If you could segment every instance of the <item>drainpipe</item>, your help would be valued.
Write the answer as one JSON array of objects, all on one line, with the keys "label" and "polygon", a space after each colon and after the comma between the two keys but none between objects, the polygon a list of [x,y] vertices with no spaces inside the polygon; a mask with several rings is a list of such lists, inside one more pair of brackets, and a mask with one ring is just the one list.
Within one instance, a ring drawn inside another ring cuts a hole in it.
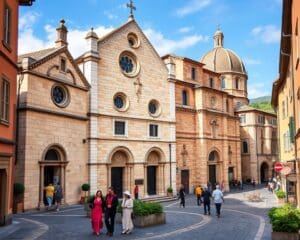
[{"label": "drainpipe", "polygon": [[24,74],[22,73],[21,72],[18,83],[17,96],[16,113],[15,126],[16,124],[15,131],[16,131],[15,136],[16,141],[15,150],[15,165],[17,165],[18,161],[18,149],[19,131],[19,110],[18,110],[20,102],[20,90],[22,83],[24,79]]},{"label": "drainpipe", "polygon": [[172,151],[171,147],[171,143],[169,143],[169,156],[170,170],[170,187],[172,187],[172,160],[171,149]]}]

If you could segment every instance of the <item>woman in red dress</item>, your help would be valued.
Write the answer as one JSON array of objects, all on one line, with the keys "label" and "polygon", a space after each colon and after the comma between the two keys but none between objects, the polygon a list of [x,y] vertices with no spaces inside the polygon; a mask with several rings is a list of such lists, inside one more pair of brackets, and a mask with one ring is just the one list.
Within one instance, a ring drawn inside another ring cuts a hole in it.
[{"label": "woman in red dress", "polygon": [[98,190],[95,196],[92,200],[92,204],[91,205],[92,209],[91,214],[91,219],[92,227],[94,234],[99,235],[101,230],[103,226],[102,215],[104,209],[103,208],[105,203],[103,198],[102,193],[100,190]]}]

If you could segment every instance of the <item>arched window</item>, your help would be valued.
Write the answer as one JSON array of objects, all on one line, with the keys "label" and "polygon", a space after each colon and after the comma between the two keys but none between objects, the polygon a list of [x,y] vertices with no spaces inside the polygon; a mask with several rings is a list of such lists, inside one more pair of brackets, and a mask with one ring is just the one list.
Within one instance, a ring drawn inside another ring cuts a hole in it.
[{"label": "arched window", "polygon": [[243,153],[248,153],[248,143],[245,141],[243,141],[242,145],[243,143],[242,148]]},{"label": "arched window", "polygon": [[224,89],[226,88],[226,84],[224,76],[221,80],[221,88]]},{"label": "arched window", "polygon": [[210,88],[214,88],[214,80],[211,76],[209,79],[209,86]]},{"label": "arched window", "polygon": [[183,105],[187,106],[188,104],[188,95],[186,90],[183,90],[182,93],[182,105]]},{"label": "arched window", "polygon": [[226,112],[229,112],[230,111],[229,106],[229,102],[227,98],[226,101]]},{"label": "arched window", "polygon": [[45,160],[48,161],[46,160],[51,161],[59,161],[60,159],[59,154],[55,149],[51,149],[49,150],[48,150],[45,156]]},{"label": "arched window", "polygon": [[213,152],[210,152],[208,159],[210,161],[217,161],[218,159],[218,153],[215,151],[211,151]]},{"label": "arched window", "polygon": [[235,85],[236,89],[239,89],[239,78],[236,78],[235,81]]}]

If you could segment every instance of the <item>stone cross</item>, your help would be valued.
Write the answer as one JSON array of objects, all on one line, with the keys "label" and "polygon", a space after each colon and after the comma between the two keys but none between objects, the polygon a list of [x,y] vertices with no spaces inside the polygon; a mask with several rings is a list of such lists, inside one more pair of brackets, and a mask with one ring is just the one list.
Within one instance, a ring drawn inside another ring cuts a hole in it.
[{"label": "stone cross", "polygon": [[136,8],[133,4],[133,2],[134,1],[130,0],[130,4],[127,4],[127,7],[130,8],[130,17],[133,17],[133,10],[136,10]]},{"label": "stone cross", "polygon": [[136,92],[136,95],[138,96],[138,100],[139,102],[139,97],[142,91],[142,86],[143,86],[141,82],[139,76],[134,83],[135,88]]}]

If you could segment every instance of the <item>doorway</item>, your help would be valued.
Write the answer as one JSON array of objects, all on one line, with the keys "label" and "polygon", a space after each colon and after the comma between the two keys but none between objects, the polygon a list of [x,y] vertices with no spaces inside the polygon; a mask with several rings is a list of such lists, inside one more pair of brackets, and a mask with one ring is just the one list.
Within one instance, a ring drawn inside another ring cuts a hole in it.
[{"label": "doorway", "polygon": [[[53,186],[56,185],[59,181],[61,185],[62,183],[60,182],[61,174],[61,169],[60,167],[50,166],[45,166],[44,169],[44,187],[48,186],[51,183]],[[48,205],[46,197],[46,191],[42,191],[44,192],[43,197],[44,204],[45,206]],[[53,204],[55,203],[53,197]]]},{"label": "doorway", "polygon": [[122,198],[123,190],[123,167],[112,167],[111,170],[111,185],[114,189],[115,193],[118,197],[118,198]]},{"label": "doorway", "polygon": [[182,170],[181,173],[181,183],[184,187],[185,192],[188,194],[189,192],[189,170]]},{"label": "doorway", "polygon": [[7,186],[7,177],[5,169],[0,169],[0,226],[4,225],[5,224],[6,206]]},{"label": "doorway", "polygon": [[266,182],[267,182],[269,177],[268,173],[269,169],[268,164],[264,162],[261,166],[260,173],[261,179],[260,177],[261,183]]},{"label": "doorway", "polygon": [[215,186],[217,181],[216,176],[216,165],[209,165],[209,182],[213,185],[211,186]]},{"label": "doorway", "polygon": [[147,187],[148,195],[153,195],[157,194],[156,191],[156,171],[157,167],[155,166],[148,166],[147,169]]}]

